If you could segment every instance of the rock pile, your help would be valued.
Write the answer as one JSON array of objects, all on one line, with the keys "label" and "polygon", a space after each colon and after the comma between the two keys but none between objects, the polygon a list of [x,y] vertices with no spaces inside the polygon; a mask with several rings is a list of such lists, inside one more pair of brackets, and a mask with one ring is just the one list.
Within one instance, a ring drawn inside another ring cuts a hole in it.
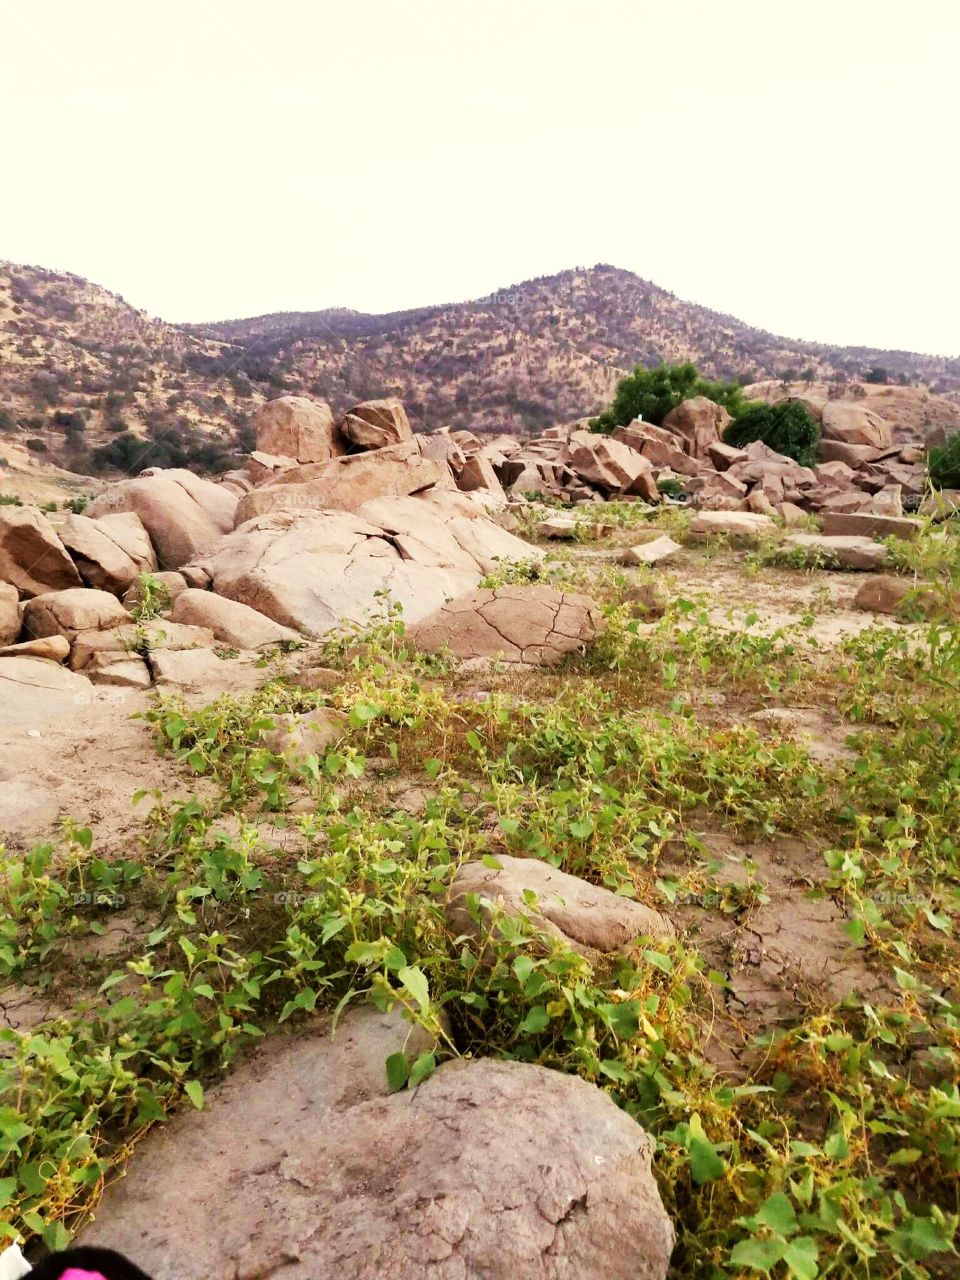
[{"label": "rock pile", "polygon": [[850,402],[835,401],[805,406],[823,421],[819,463],[808,468],[756,441],[739,450],[723,442],[722,435],[731,418],[722,407],[701,396],[679,404],[658,427],[638,420],[603,437],[576,425],[569,428],[552,428],[535,440],[490,459],[494,470],[510,495],[537,492],[572,502],[634,495],[653,503],[662,500],[660,485],[671,480],[693,504],[707,511],[743,511],[782,516],[788,525],[807,513],[831,515],[859,513],[897,517],[918,503],[926,480],[922,457],[914,446],[894,446],[889,425],[875,414]]}]

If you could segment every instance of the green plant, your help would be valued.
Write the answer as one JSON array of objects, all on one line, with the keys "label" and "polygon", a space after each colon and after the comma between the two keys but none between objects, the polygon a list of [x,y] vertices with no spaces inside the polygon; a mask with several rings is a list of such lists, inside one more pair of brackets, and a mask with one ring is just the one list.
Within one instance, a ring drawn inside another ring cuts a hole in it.
[{"label": "green plant", "polygon": [[171,605],[171,598],[169,588],[151,573],[145,572],[139,575],[136,592],[137,601],[131,610],[132,617],[139,623],[152,621]]},{"label": "green plant", "polygon": [[739,448],[759,439],[776,452],[792,458],[803,466],[813,466],[816,460],[816,447],[820,437],[820,426],[799,401],[787,401],[773,405],[759,404],[748,407],[735,416],[724,432],[724,442]]},{"label": "green plant", "polygon": [[937,488],[960,489],[960,431],[948,436],[942,444],[929,448],[927,462],[930,479]]},{"label": "green plant", "polygon": [[723,406],[734,415],[742,410],[746,404],[740,384],[705,380],[691,362],[672,365],[663,363],[652,369],[639,365],[618,384],[611,407],[591,422],[591,430],[609,433],[619,425],[626,425],[637,418],[658,425],[669,412],[684,400],[695,397],[704,396]]}]

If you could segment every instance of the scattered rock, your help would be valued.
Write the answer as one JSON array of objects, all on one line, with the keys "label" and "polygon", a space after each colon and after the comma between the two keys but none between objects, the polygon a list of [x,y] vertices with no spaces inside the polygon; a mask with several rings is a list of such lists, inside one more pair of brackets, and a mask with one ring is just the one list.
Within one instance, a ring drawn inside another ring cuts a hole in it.
[{"label": "scattered rock", "polygon": [[628,493],[637,494],[652,502],[659,502],[660,498],[651,463],[635,450],[609,436],[585,431],[578,431],[571,434],[568,449],[569,466],[582,479],[608,494]]},{"label": "scattered rock", "polygon": [[916,539],[923,525],[919,519],[903,516],[895,516],[862,512],[848,513],[826,512],[823,517],[822,528],[824,534],[830,536],[854,535],[875,538],[893,536],[906,541]]},{"label": "scattered rock", "polygon": [[125,658],[138,655],[152,658],[160,651],[175,651],[199,648],[210,649],[215,643],[213,632],[206,628],[186,625],[160,618],[147,623],[131,623],[102,630],[78,631],[73,640],[69,664],[74,671],[83,671],[90,664],[92,655],[110,653]]},{"label": "scattered rock", "polygon": [[148,534],[135,512],[118,512],[93,519],[85,515],[70,514],[66,516],[59,530],[61,540],[73,557],[84,583],[90,587],[120,595],[137,579],[140,573],[154,571],[158,565]]},{"label": "scattered rock", "polygon": [[[22,777],[14,776],[9,778],[0,776],[0,832],[5,836],[33,834],[48,829],[58,816],[59,807],[52,791],[47,787]],[[5,1024],[0,1017],[0,1028]]]},{"label": "scattered rock", "polygon": [[547,539],[575,539],[580,523],[575,519],[567,517],[553,517],[537,524],[537,533],[539,537]]},{"label": "scattered rock", "polygon": [[[447,922],[456,937],[465,936],[481,941],[492,926],[492,911],[498,908],[512,916],[526,916],[539,928],[567,943],[571,948],[588,957],[629,950],[638,937],[669,938],[674,936],[673,926],[661,914],[639,903],[559,870],[538,859],[497,855],[498,869],[479,861],[464,863],[455,876],[447,902]],[[472,916],[467,898],[477,894],[481,901],[479,924]],[[529,902],[529,893],[537,895],[535,905]]]},{"label": "scattered rock", "polygon": [[148,533],[155,549],[159,566],[164,569],[178,569],[180,565],[214,546],[221,536],[233,528],[237,497],[226,488],[183,469],[150,469],[135,478],[116,482],[87,507],[86,514],[97,518],[117,512],[135,512]]},{"label": "scattered rock", "polygon": [[349,717],[343,712],[329,707],[318,707],[302,714],[286,714],[273,716],[275,727],[265,732],[262,739],[264,746],[275,754],[300,759],[312,754],[322,755],[346,734],[349,727]]},{"label": "scattered rock", "polygon": [[874,449],[887,449],[893,444],[891,428],[885,420],[875,413],[849,401],[833,400],[824,405],[821,417],[823,440],[836,441],[849,445],[869,446]]},{"label": "scattered rock", "polygon": [[768,515],[741,511],[702,511],[695,517],[690,526],[690,534],[695,537],[714,536],[718,534],[725,534],[733,540],[748,541],[757,541],[764,536],[775,536],[779,533],[775,522]]},{"label": "scattered rock", "polygon": [[366,450],[377,449],[409,440],[414,436],[405,411],[399,399],[392,397],[386,399],[366,402],[356,405],[345,415],[340,424],[340,433],[352,444]]},{"label": "scattered rock", "polygon": [[275,645],[285,642],[299,642],[302,638],[298,632],[279,624],[245,604],[208,591],[188,588],[177,595],[169,616],[175,622],[209,628],[216,639],[239,649],[257,649],[267,645]]},{"label": "scattered rock", "polygon": [[258,411],[255,421],[257,451],[269,455],[285,456],[301,463],[321,462],[343,454],[344,447],[336,427],[332,411],[327,403],[296,396],[282,396],[266,402]]},{"label": "scattered rock", "polygon": [[805,551],[808,562],[817,564],[823,567],[867,571],[879,569],[885,565],[888,559],[887,548],[883,545],[863,536],[829,536],[814,534],[790,534],[783,544],[786,549],[800,548]]},{"label": "scattered rock", "polygon": [[14,585],[21,595],[29,597],[81,585],[80,574],[49,520],[36,508],[28,506],[2,505],[0,509],[0,582]]},{"label": "scattered rock", "polygon": [[649,542],[637,545],[627,550],[623,556],[623,564],[628,565],[652,565],[673,557],[682,550],[682,546],[667,535],[662,535]]},{"label": "scattered rock", "polygon": [[38,638],[57,636],[65,637],[71,644],[79,632],[98,631],[132,622],[129,614],[111,592],[82,587],[48,593],[28,601],[23,612],[23,630],[25,637]]},{"label": "scattered rock", "polygon": [[465,460],[456,475],[457,488],[465,492],[486,491],[503,496],[503,488],[491,461],[481,454],[477,453]]},{"label": "scattered rock", "polygon": [[84,665],[83,673],[94,684],[130,689],[147,689],[152,683],[151,671],[142,657],[121,652],[93,651]]},{"label": "scattered rock", "polygon": [[19,593],[14,584],[0,581],[0,645],[6,645],[14,642],[19,634],[21,625],[19,603]]},{"label": "scattered rock", "polygon": [[157,688],[163,692],[178,691],[192,706],[205,706],[225,693],[240,694],[251,692],[263,684],[269,675],[257,666],[259,655],[242,653],[233,659],[222,659],[212,649],[206,648],[159,649],[150,655],[150,663]]},{"label": "scattered rock", "polygon": [[855,606],[865,611],[905,617],[913,615],[929,619],[939,617],[960,617],[960,593],[938,590],[928,585],[917,583],[911,579],[878,574],[864,583],[858,590],[854,599]]},{"label": "scattered rock", "polygon": [[429,652],[449,651],[461,660],[484,659],[547,665],[558,662],[565,654],[580,651],[595,638],[602,625],[599,609],[589,597],[563,592],[551,587],[518,585],[477,591],[451,601],[407,631],[408,637],[417,648]]},{"label": "scattered rock", "polygon": [[721,406],[705,397],[700,396],[684,400],[664,417],[662,427],[683,440],[685,452],[698,459],[707,458],[709,447],[722,442],[722,434],[731,420],[729,413]]},{"label": "scattered rock", "polygon": [[0,657],[12,657],[17,656],[34,657],[56,662],[64,662],[69,655],[70,651],[70,641],[62,635],[51,635],[43,638],[33,639],[21,643],[0,647]]},{"label": "scattered rock", "polygon": [[622,600],[628,605],[631,615],[643,621],[649,622],[662,617],[666,611],[666,603],[657,586],[650,582],[642,582],[626,590]]}]

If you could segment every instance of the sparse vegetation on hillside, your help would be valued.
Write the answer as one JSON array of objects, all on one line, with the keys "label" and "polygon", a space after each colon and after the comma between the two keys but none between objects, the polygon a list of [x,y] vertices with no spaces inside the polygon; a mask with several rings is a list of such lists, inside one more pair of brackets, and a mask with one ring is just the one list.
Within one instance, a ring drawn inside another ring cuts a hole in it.
[{"label": "sparse vegetation on hillside", "polygon": [[638,418],[658,426],[667,414],[684,400],[699,396],[704,396],[722,405],[735,417],[747,407],[740,384],[705,379],[691,361],[675,365],[662,364],[650,370],[639,365],[619,383],[611,407],[592,421],[592,429],[599,432],[609,432]]}]

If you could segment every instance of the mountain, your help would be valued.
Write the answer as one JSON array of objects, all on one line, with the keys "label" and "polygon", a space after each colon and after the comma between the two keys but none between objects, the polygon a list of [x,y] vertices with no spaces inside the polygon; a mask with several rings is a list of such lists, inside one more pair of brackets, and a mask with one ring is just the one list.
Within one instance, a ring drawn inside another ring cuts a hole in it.
[{"label": "mountain", "polygon": [[74,470],[135,469],[150,462],[216,470],[250,447],[252,414],[262,400],[286,392],[326,398],[340,411],[360,399],[399,394],[417,428],[462,427],[529,432],[594,413],[607,403],[619,378],[635,364],[691,359],[711,377],[739,378],[746,383],[795,377],[832,383],[861,379],[878,366],[892,383],[914,384],[918,426],[956,420],[957,411],[930,393],[960,401],[960,359],[790,341],[686,301],[631,273],[605,264],[528,281],[472,302],[374,315],[346,309],[285,313],[200,325],[173,325],[150,317],[118,296],[75,275],[0,263],[0,452],[68,465]]}]

